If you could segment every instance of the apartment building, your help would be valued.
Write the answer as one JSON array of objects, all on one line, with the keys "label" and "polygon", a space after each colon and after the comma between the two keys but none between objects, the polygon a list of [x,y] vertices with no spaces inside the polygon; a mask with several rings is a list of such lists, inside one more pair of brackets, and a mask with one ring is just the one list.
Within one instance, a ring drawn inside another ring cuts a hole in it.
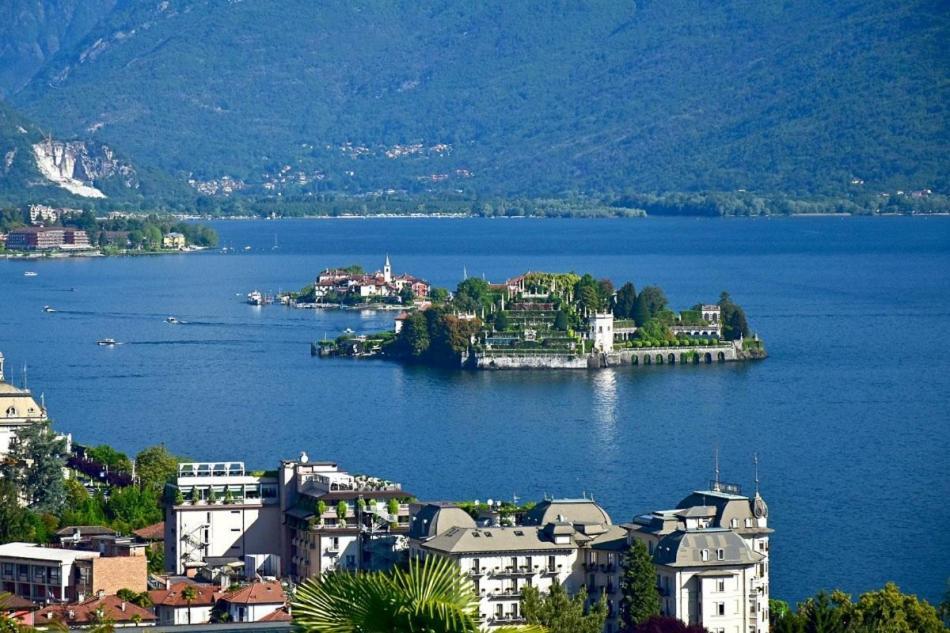
[{"label": "apartment building", "polygon": [[207,566],[206,558],[226,559],[231,562],[242,563],[247,555],[262,554],[281,556],[281,512],[277,477],[275,473],[248,472],[243,462],[180,463],[177,479],[166,488],[165,546],[166,569],[172,573],[195,575],[199,569]]},{"label": "apartment building", "polygon": [[298,581],[313,576],[318,576],[332,570],[367,570],[387,568],[401,558],[409,523],[409,493],[403,490],[401,484],[377,477],[352,474],[342,470],[333,462],[310,462],[304,453],[299,461],[283,461],[281,467],[281,503],[284,508],[285,554],[288,561],[287,575]]},{"label": "apartment building", "polygon": [[417,556],[439,555],[451,558],[471,578],[480,601],[479,610],[482,624],[486,629],[525,622],[519,608],[524,586],[531,586],[547,592],[554,583],[564,586],[568,593],[576,593],[587,581],[583,562],[593,548],[624,540],[627,531],[612,524],[606,512],[591,500],[585,499],[544,500],[525,515],[521,525],[507,526],[494,525],[480,526],[464,511],[449,504],[430,504],[423,506],[414,514],[410,531],[411,554]]},{"label": "apartment building", "polygon": [[680,502],[676,508],[639,516],[628,527],[631,537],[645,541],[653,557],[664,613],[691,624],[699,624],[712,633],[769,633],[769,540],[773,530],[767,526],[768,508],[757,489],[752,498],[742,495],[739,485],[722,483],[717,480],[706,490],[695,491]]}]

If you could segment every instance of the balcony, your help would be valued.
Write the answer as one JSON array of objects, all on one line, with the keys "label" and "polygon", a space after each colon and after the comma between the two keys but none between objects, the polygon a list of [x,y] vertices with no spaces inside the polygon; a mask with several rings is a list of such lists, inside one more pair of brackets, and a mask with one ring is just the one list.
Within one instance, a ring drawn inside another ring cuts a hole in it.
[{"label": "balcony", "polygon": [[487,573],[485,568],[474,568],[469,570],[469,575],[473,577],[482,577]]},{"label": "balcony", "polygon": [[520,599],[522,595],[522,591],[514,589],[503,589],[486,595],[490,599]]},{"label": "balcony", "polygon": [[617,569],[616,565],[612,563],[608,564],[600,564],[600,570],[604,573],[614,573]]},{"label": "balcony", "polygon": [[488,623],[491,624],[523,624],[527,621],[521,616],[513,614],[496,614],[489,618]]},{"label": "balcony", "polygon": [[556,568],[549,567],[545,567],[541,572],[542,575],[555,575],[559,573],[563,566],[558,564]]}]

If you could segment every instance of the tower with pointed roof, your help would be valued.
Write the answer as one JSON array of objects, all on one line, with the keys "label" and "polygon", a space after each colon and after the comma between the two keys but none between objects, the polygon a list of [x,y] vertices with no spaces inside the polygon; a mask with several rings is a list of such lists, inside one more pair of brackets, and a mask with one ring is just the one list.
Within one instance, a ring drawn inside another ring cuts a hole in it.
[{"label": "tower with pointed roof", "polygon": [[384,282],[388,283],[392,283],[392,271],[390,259],[387,253],[383,270]]}]

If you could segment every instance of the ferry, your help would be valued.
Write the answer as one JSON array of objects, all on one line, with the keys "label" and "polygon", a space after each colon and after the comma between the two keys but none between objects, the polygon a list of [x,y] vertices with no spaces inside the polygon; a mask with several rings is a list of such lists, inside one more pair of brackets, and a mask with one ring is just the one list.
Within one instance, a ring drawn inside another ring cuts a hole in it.
[{"label": "ferry", "polygon": [[96,342],[100,346],[113,346],[117,345],[117,340],[110,338],[104,338],[106,339],[101,339]]},{"label": "ferry", "polygon": [[27,271],[22,274],[26,277],[34,277],[38,276],[38,273],[33,271]]}]

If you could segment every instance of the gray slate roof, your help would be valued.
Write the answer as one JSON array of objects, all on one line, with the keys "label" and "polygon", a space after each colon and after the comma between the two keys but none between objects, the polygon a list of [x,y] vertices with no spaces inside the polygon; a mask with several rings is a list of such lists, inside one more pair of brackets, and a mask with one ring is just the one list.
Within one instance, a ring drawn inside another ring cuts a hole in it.
[{"label": "gray slate roof", "polygon": [[[707,529],[705,530],[682,530],[671,533],[659,541],[654,552],[653,560],[655,564],[676,567],[699,567],[738,566],[752,565],[762,560],[764,556],[751,550],[740,536],[730,530],[722,529]],[[721,548],[724,552],[724,560],[718,560],[717,552]],[[708,560],[702,560],[703,549],[708,550]]]}]

